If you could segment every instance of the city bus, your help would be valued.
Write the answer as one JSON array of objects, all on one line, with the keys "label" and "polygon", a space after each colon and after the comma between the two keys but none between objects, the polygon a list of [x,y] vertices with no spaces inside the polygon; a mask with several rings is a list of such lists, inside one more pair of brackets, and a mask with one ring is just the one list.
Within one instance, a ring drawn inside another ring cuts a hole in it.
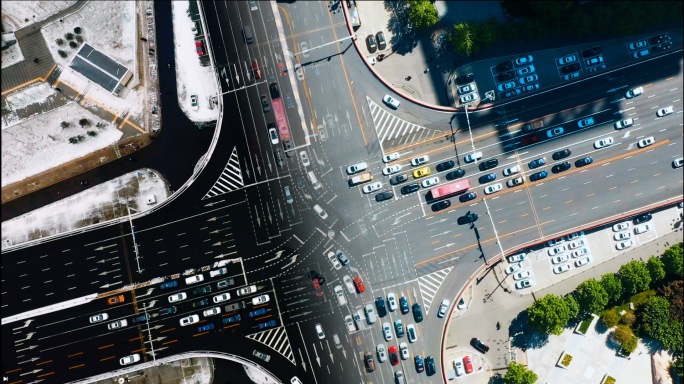
[{"label": "city bus", "polygon": [[454,181],[432,188],[426,196],[427,200],[437,200],[446,198],[467,191],[470,187],[469,183],[467,179],[463,179]]}]

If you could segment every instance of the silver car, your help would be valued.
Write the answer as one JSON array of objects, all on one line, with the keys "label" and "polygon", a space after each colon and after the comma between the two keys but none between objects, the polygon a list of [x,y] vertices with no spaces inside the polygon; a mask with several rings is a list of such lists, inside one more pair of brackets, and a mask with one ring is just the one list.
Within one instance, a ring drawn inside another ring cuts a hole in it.
[{"label": "silver car", "polygon": [[386,341],[389,341],[393,339],[393,336],[391,327],[389,322],[386,322],[382,324],[383,335]]}]

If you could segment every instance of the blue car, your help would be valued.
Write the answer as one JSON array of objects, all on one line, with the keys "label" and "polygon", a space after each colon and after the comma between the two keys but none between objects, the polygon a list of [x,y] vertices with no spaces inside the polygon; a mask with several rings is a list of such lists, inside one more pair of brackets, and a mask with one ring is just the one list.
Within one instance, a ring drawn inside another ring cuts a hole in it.
[{"label": "blue car", "polygon": [[529,176],[531,181],[537,181],[545,178],[549,175],[548,174],[546,171],[542,171],[540,172],[535,173]]},{"label": "blue car", "polygon": [[423,372],[424,370],[425,369],[423,360],[421,356],[420,355],[416,355],[414,358],[415,368],[416,368],[416,372],[419,373]]},{"label": "blue car", "polygon": [[172,281],[165,282],[161,284],[160,285],[160,289],[168,289],[176,287],[178,284],[176,280],[170,280]]},{"label": "blue car", "polygon": [[426,370],[426,374],[427,376],[431,376],[435,374],[436,373],[436,369],[434,359],[432,356],[427,356],[425,360]]},{"label": "blue car", "polygon": [[495,173],[492,173],[481,176],[479,179],[480,184],[483,184],[492,181],[496,179],[496,175]]},{"label": "blue car", "polygon": [[409,311],[409,305],[408,301],[406,297],[402,296],[399,301],[400,305],[400,310],[402,314],[407,314]]},{"label": "blue car", "polygon": [[379,317],[383,317],[387,315],[387,310],[385,304],[384,298],[382,297],[378,297],[375,302],[377,309]]},{"label": "blue car", "polygon": [[241,318],[240,314],[235,314],[237,315],[230,316],[222,320],[223,323],[226,324],[238,322],[242,319]]},{"label": "blue car", "polygon": [[215,327],[213,323],[209,323],[209,324],[204,325],[197,328],[198,330],[198,332],[206,332],[214,329]]},{"label": "blue car", "polygon": [[528,165],[530,169],[538,168],[539,167],[546,164],[546,160],[545,157],[541,157],[543,158],[536,159],[530,162]]},{"label": "blue car", "polygon": [[249,317],[253,317],[260,316],[266,314],[266,308],[259,308],[261,309],[254,310],[249,312],[248,315]]},{"label": "blue car", "polygon": [[140,315],[132,319],[132,323],[135,324],[139,323],[144,322],[150,319],[150,315],[146,313],[141,315]]},{"label": "blue car", "polygon": [[586,157],[576,161],[575,164],[576,167],[580,167],[588,165],[592,163],[593,162],[593,158],[591,157]]},{"label": "blue car", "polygon": [[414,315],[414,320],[418,323],[422,321],[423,319],[422,309],[419,303],[414,303],[412,307],[413,317]]},{"label": "blue car", "polygon": [[270,320],[270,321],[258,324],[258,329],[263,329],[273,327],[277,326],[276,325],[276,321],[274,320]]}]

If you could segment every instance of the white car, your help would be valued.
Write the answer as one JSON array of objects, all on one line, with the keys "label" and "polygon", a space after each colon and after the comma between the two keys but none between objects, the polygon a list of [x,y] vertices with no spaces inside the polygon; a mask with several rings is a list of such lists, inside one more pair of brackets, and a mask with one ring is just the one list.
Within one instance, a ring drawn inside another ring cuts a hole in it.
[{"label": "white car", "polygon": [[454,364],[455,372],[457,376],[461,376],[466,373],[465,372],[462,360],[459,357],[458,359],[454,359],[453,364]]},{"label": "white car", "polygon": [[574,262],[576,267],[580,267],[587,264],[591,262],[592,260],[591,256],[587,256]]},{"label": "white car", "polygon": [[349,275],[345,275],[343,278],[343,281],[347,289],[350,294],[354,294],[356,293],[354,284],[350,276]]},{"label": "white car", "polygon": [[257,291],[257,287],[255,285],[251,285],[246,287],[241,288],[237,291],[237,295],[240,296],[244,296],[253,293]]},{"label": "white car", "polygon": [[392,292],[391,292],[387,294],[387,304],[389,308],[390,311],[395,311],[397,308],[397,300],[395,294]]},{"label": "white car", "polygon": [[526,259],[527,254],[525,253],[521,253],[519,254],[508,256],[508,261],[511,263],[515,263],[520,262]]},{"label": "white car", "polygon": [[550,240],[547,242],[547,246],[551,247],[556,245],[557,244],[561,243],[565,241],[563,237],[561,237],[554,239]]},{"label": "white car", "polygon": [[274,128],[270,128],[268,132],[269,132],[269,136],[272,143],[273,144],[275,145],[279,143],[279,138],[277,130]]},{"label": "white car", "polygon": [[628,119],[618,121],[614,123],[614,127],[617,129],[621,129],[629,127],[633,125],[634,121],[632,118],[628,118]]},{"label": "white car", "polygon": [[316,204],[315,206],[314,204],[313,210],[318,214],[320,218],[324,220],[327,219],[328,215],[325,211],[320,205]]},{"label": "white car", "polygon": [[168,296],[168,302],[171,303],[178,302],[186,299],[187,298],[187,294],[185,292],[182,292]]},{"label": "white car", "polygon": [[398,172],[402,169],[402,166],[400,164],[396,164],[394,165],[385,167],[382,172],[383,174],[387,176]]},{"label": "white car", "polygon": [[460,100],[462,104],[478,100],[479,98],[477,93],[473,92],[465,95],[460,96]]},{"label": "white car", "polygon": [[367,169],[368,165],[365,161],[360,163],[354,164],[347,167],[346,172],[350,175],[363,171]]},{"label": "white car", "polygon": [[565,262],[569,260],[569,256],[567,255],[557,255],[552,258],[552,263],[555,264],[560,264]]},{"label": "white car", "polygon": [[138,362],[139,360],[140,362],[140,355],[138,354],[134,354],[121,358],[120,361],[120,365],[126,365]]},{"label": "white car", "polygon": [[384,102],[389,106],[395,109],[399,108],[400,102],[394,99],[389,95],[385,95],[383,98],[383,102]]},{"label": "white car", "polygon": [[186,278],[185,281],[187,285],[189,285],[204,281],[204,276],[201,274],[196,274],[198,275],[191,276]]},{"label": "white car", "polygon": [[504,169],[503,174],[505,176],[509,176],[520,172],[520,167],[517,165],[512,167]]},{"label": "white car", "polygon": [[109,330],[118,329],[125,327],[129,324],[128,323],[126,319],[122,319],[108,324],[108,328]]},{"label": "white car", "polygon": [[652,136],[645,138],[638,141],[637,145],[639,148],[643,148],[652,145],[655,141],[655,140],[653,136]]},{"label": "white car", "polygon": [[421,184],[423,188],[428,188],[433,186],[439,183],[440,182],[439,177],[435,176],[430,178],[429,178],[422,181]]},{"label": "white car", "polygon": [[441,302],[441,303],[438,310],[437,317],[439,318],[443,318],[446,314],[447,309],[448,311],[449,304],[449,300],[445,299]]},{"label": "white car", "polygon": [[405,342],[401,342],[399,347],[400,351],[400,355],[403,360],[408,360],[410,357],[408,346]]},{"label": "white car", "polygon": [[386,361],[387,359],[387,357],[386,348],[384,344],[378,344],[376,347],[377,357],[378,355],[378,361],[381,363]]},{"label": "white car", "polygon": [[348,333],[354,333],[356,330],[353,320],[351,315],[346,315],[344,318],[344,319]]},{"label": "white car", "polygon": [[203,311],[203,315],[206,317],[208,317],[219,314],[221,311],[220,307],[215,307]]},{"label": "white car", "polygon": [[629,239],[631,238],[631,233],[627,231],[623,232],[621,232],[614,235],[614,239],[617,241],[619,241]]},{"label": "white car", "polygon": [[394,161],[398,159],[400,155],[398,152],[393,152],[395,153],[388,154],[383,157],[383,162],[388,163]]},{"label": "white car", "polygon": [[190,315],[192,316],[185,317],[180,319],[179,321],[181,326],[185,326],[197,323],[199,322],[199,315]]},{"label": "white car", "polygon": [[347,304],[347,301],[342,288],[341,285],[338,285],[334,287],[334,292],[337,298],[339,306],[343,306]]},{"label": "white car", "polygon": [[517,272],[513,276],[514,280],[520,280],[525,279],[531,276],[531,271],[528,269]]},{"label": "white car", "polygon": [[650,223],[646,223],[636,226],[635,226],[634,230],[635,234],[641,234],[652,230],[653,228],[651,224]]},{"label": "white car", "polygon": [[672,165],[675,168],[682,167],[684,164],[684,158],[682,157],[680,157],[673,160]]},{"label": "white car", "polygon": [[257,297],[254,297],[252,300],[252,304],[254,305],[258,305],[266,303],[270,301],[270,299],[269,295],[265,294],[264,294]]},{"label": "white car", "polygon": [[506,274],[509,275],[521,269],[522,268],[521,263],[517,263],[510,266],[505,269]]},{"label": "white car", "polygon": [[625,95],[626,98],[631,98],[636,97],[642,94],[643,92],[643,87],[636,87],[638,88],[634,88],[627,91]]},{"label": "white car", "polygon": [[570,264],[565,264],[563,265],[562,265],[554,267],[553,272],[556,274],[560,274],[566,272],[571,268]]},{"label": "white car", "polygon": [[627,240],[625,240],[617,244],[616,245],[616,249],[619,250],[623,250],[630,247],[634,245],[634,244],[633,240],[629,239]]},{"label": "white car", "polygon": [[411,161],[411,165],[414,166],[418,166],[428,162],[429,161],[429,157],[428,155],[424,155],[412,159]]},{"label": "white car", "polygon": [[386,341],[389,341],[393,339],[392,329],[390,324],[389,322],[385,322],[384,324],[383,322],[382,328],[383,334]]},{"label": "white car", "polygon": [[551,256],[564,252],[568,249],[567,248],[565,245],[560,245],[548,250],[548,254]]},{"label": "white car", "polygon": [[374,192],[382,188],[382,182],[375,182],[365,185],[362,190],[362,191],[367,194]]},{"label": "white car", "polygon": [[191,105],[193,110],[197,110],[199,109],[198,104],[198,99],[197,95],[191,95]]},{"label": "white car", "polygon": [[612,137],[608,137],[596,141],[594,144],[595,149],[599,149],[612,145],[614,142]]},{"label": "white car", "polygon": [[516,290],[517,289],[523,289],[531,287],[533,284],[534,286],[534,280],[530,279],[526,280],[522,280],[515,283]]},{"label": "white car", "polygon": [[342,267],[339,261],[334,252],[330,251],[327,255],[328,258],[332,264],[335,270],[339,270]]},{"label": "white car", "polygon": [[574,249],[582,246],[585,244],[583,239],[579,239],[581,240],[577,240],[570,243],[569,246],[570,249]]},{"label": "white car", "polygon": [[220,303],[229,300],[231,296],[230,295],[229,293],[222,293],[222,294],[214,296],[213,298],[213,302],[216,303]]},{"label": "white car", "polygon": [[624,230],[630,228],[631,224],[630,222],[624,222],[620,223],[614,224],[612,228],[614,232],[619,232]]},{"label": "white car", "polygon": [[310,161],[308,157],[308,155],[306,151],[300,151],[300,156],[302,163],[302,165],[306,167],[310,165]]},{"label": "white car", "polygon": [[406,327],[406,333],[410,343],[415,343],[417,340],[417,335],[416,331],[415,326],[414,324],[408,324]]},{"label": "white car", "polygon": [[576,250],[571,253],[571,257],[574,258],[580,257],[588,254],[588,249],[586,248],[581,248]]},{"label": "white car", "polygon": [[319,339],[321,339],[321,340],[325,338],[325,334],[323,330],[322,326],[320,323],[316,323],[318,324],[315,324],[315,330]]},{"label": "white car", "polygon": [[566,236],[566,240],[571,241],[576,239],[584,235],[584,232],[582,231],[578,232],[576,232]]},{"label": "white car", "polygon": [[89,320],[90,323],[95,323],[107,320],[109,317],[110,316],[106,313],[101,313],[90,317]]},{"label": "white car", "polygon": [[495,183],[497,184],[490,185],[484,188],[484,193],[487,195],[492,194],[501,190],[502,188],[502,184],[500,183]]},{"label": "white car", "polygon": [[662,117],[673,113],[674,111],[673,106],[668,106],[670,107],[663,108],[657,111],[657,115],[658,117]]}]

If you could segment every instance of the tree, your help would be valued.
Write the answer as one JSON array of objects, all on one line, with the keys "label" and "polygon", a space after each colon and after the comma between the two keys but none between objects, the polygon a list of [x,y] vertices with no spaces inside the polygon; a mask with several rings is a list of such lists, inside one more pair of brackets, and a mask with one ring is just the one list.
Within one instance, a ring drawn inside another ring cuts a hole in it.
[{"label": "tree", "polygon": [[684,280],[675,280],[664,286],[660,288],[659,292],[663,297],[667,299],[670,304],[670,315],[674,318],[679,319],[684,318]]},{"label": "tree", "polygon": [[64,46],[66,43],[63,39],[59,38],[55,40],[57,41],[56,42],[58,46]]},{"label": "tree", "polygon": [[672,363],[671,362],[670,369],[671,373],[673,373],[672,377],[677,377],[681,379],[684,375],[684,357],[678,355]]},{"label": "tree", "polygon": [[470,57],[474,51],[473,31],[472,24],[465,22],[460,22],[453,26],[453,28],[447,39],[456,52]]},{"label": "tree", "polygon": [[636,317],[633,313],[629,312],[625,312],[620,318],[619,322],[628,326],[630,326],[635,323],[636,319]]},{"label": "tree", "polygon": [[677,279],[681,279],[684,278],[683,272],[684,270],[684,255],[682,251],[682,243],[678,243],[671,246],[663,252],[662,260],[666,272],[668,276],[671,276]]},{"label": "tree", "polygon": [[70,46],[68,47],[74,48],[78,47],[78,43],[74,41],[70,41],[68,45]]},{"label": "tree", "polygon": [[538,376],[534,372],[530,370],[525,366],[516,362],[511,362],[508,367],[508,369],[503,379],[503,384],[533,384],[538,380]]},{"label": "tree", "polygon": [[601,285],[604,289],[608,296],[608,303],[616,303],[622,296],[622,285],[620,279],[614,273],[610,273],[602,276],[600,282]]},{"label": "tree", "polygon": [[61,128],[65,129],[69,127],[70,125],[70,123],[65,121],[62,121],[60,124]]},{"label": "tree", "polygon": [[545,334],[551,334],[560,335],[570,319],[570,313],[566,301],[559,297],[552,294],[548,294],[533,304],[529,309],[529,317],[528,321],[530,326],[539,332]]},{"label": "tree", "polygon": [[601,283],[592,278],[581,283],[575,290],[574,295],[579,305],[580,309],[583,314],[590,313],[598,313],[604,309],[608,302],[608,295]]},{"label": "tree", "polygon": [[649,275],[651,279],[652,283],[657,283],[665,278],[666,274],[663,262],[659,258],[655,256],[651,256],[647,261],[646,266],[649,272]]},{"label": "tree", "polygon": [[621,345],[623,345],[626,341],[630,339],[634,336],[632,330],[626,326],[624,325],[618,325],[613,333],[613,336],[617,342]]},{"label": "tree", "polygon": [[665,347],[674,351],[681,351],[684,340],[682,332],[682,323],[680,319],[673,319],[670,314],[670,304],[666,299],[658,296],[653,296],[644,304],[641,312],[642,328],[647,335],[663,343]]},{"label": "tree", "polygon": [[86,132],[88,133],[87,134],[92,137],[98,136],[97,135],[98,133],[96,131],[90,130]]},{"label": "tree", "polygon": [[432,2],[428,0],[409,0],[408,3],[409,7],[408,16],[409,21],[412,27],[416,29],[427,29],[435,25],[439,18],[438,12]]},{"label": "tree", "polygon": [[563,300],[566,304],[568,309],[569,317],[569,319],[578,319],[581,313],[579,304],[575,298],[572,294],[568,294],[564,296],[563,295]]},{"label": "tree", "polygon": [[632,336],[632,337],[621,344],[622,350],[624,353],[628,355],[632,353],[637,348],[638,344],[638,339],[636,336]]},{"label": "tree", "polygon": [[86,118],[81,118],[83,119],[79,119],[79,125],[82,127],[90,126],[91,124],[91,122]]},{"label": "tree", "polygon": [[72,40],[74,37],[75,36],[71,33],[69,32],[64,35],[64,36],[66,40]]},{"label": "tree", "polygon": [[82,28],[80,27],[75,27],[74,29],[74,33],[77,34],[81,34],[82,30]]},{"label": "tree", "polygon": [[476,50],[486,49],[494,45],[499,39],[499,32],[498,34],[499,26],[497,20],[493,18],[484,23],[479,23],[473,25]]},{"label": "tree", "polygon": [[607,310],[602,313],[600,317],[602,322],[605,327],[610,328],[614,326],[618,323],[618,317],[617,313],[613,310]]},{"label": "tree", "polygon": [[62,50],[58,50],[58,53],[60,57],[65,58],[67,57],[67,53],[66,52]]},{"label": "tree", "polygon": [[633,260],[619,268],[618,272],[622,285],[624,294],[633,295],[649,288],[651,280],[648,270],[644,262],[637,260]]}]

